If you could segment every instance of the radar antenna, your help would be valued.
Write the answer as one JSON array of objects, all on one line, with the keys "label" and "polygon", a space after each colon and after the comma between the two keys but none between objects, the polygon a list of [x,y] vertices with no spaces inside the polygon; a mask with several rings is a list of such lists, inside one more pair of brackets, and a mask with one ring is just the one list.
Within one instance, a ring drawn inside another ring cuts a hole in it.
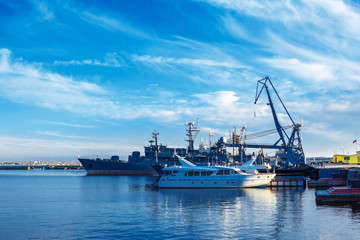
[{"label": "radar antenna", "polygon": [[[188,150],[191,151],[195,150],[194,149],[194,142],[197,136],[200,131],[198,128],[198,118],[197,121],[195,128],[194,127],[194,122],[189,122],[184,125],[188,126],[187,133],[188,139],[185,141],[189,142]],[[195,135],[192,133],[195,132]]]}]

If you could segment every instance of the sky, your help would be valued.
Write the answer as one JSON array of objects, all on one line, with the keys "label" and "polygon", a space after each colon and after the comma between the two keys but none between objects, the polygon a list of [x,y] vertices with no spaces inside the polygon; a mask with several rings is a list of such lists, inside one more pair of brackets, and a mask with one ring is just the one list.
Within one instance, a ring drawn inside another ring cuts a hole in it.
[{"label": "sky", "polygon": [[[271,80],[294,121],[302,124],[301,134],[303,147],[307,157],[330,156],[337,153],[354,154],[358,147],[354,140],[360,141],[359,121],[360,117],[360,1],[310,0],[296,1],[178,0],[134,0],[130,1],[64,0],[45,1],[37,0],[10,1],[0,0],[0,161],[29,161],[76,160],[78,152],[81,157],[107,157],[118,155],[125,160],[132,151],[142,151],[156,129],[159,133],[159,142],[172,147],[185,147],[186,123],[199,121],[200,133],[195,142],[209,143],[209,128],[214,132],[213,142],[223,136],[228,137],[229,129],[246,127],[249,134],[275,128],[266,94],[262,93],[256,105],[254,104],[257,81],[268,76]],[[288,125],[289,119],[271,91],[281,124]],[[275,143],[279,136],[274,135],[261,139],[255,139],[247,143]]]}]

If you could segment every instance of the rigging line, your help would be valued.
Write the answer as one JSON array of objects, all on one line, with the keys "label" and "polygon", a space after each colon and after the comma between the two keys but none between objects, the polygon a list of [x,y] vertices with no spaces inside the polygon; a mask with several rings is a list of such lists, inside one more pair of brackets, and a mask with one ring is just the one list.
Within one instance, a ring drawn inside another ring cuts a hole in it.
[{"label": "rigging line", "polygon": [[[273,134],[277,132],[277,129],[270,129],[272,130],[268,130],[260,132],[249,134],[245,136],[245,138],[246,140],[260,137]],[[293,127],[293,125],[290,125],[283,127],[283,129],[288,129]]]}]

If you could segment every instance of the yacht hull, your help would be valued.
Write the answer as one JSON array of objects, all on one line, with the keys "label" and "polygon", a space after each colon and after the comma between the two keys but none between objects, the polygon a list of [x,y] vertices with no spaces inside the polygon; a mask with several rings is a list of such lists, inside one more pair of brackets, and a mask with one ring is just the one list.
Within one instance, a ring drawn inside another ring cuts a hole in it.
[{"label": "yacht hull", "polygon": [[191,178],[171,176],[164,176],[159,180],[158,187],[160,189],[190,189],[213,188],[241,188],[266,187],[275,176],[275,174],[257,174],[259,175],[254,175],[224,176],[218,177],[220,176],[202,177],[193,177]]}]

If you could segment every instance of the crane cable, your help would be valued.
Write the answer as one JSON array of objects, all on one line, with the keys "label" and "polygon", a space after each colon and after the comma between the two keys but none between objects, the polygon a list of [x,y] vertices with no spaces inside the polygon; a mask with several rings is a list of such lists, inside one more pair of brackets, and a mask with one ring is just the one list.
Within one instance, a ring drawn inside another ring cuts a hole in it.
[{"label": "crane cable", "polygon": [[[247,140],[261,137],[269,135],[276,133],[277,133],[277,129],[270,129],[272,130],[268,130],[260,132],[250,134],[246,135],[245,136],[245,140]],[[287,125],[289,126],[284,126],[283,129],[288,129],[293,127],[293,125]]]}]

